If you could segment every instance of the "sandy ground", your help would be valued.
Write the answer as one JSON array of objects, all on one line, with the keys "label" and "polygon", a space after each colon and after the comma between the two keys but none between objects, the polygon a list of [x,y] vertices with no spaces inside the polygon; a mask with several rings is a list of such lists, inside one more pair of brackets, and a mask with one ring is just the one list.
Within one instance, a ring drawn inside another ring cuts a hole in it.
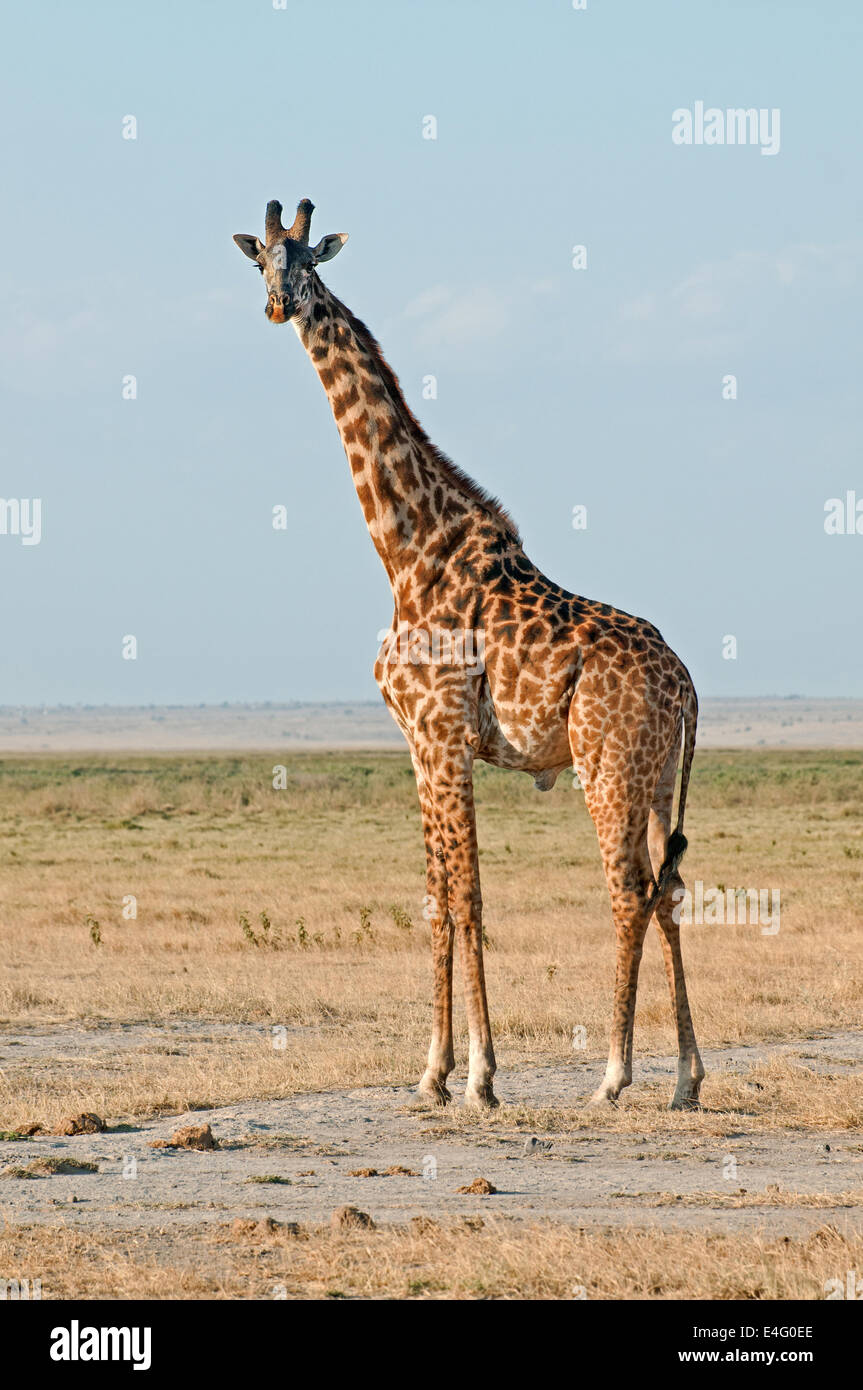
[{"label": "sandy ground", "polygon": [[[382,702],[330,704],[284,704],[177,707],[72,707],[44,708],[0,707],[0,752],[15,753],[83,751],[108,752],[263,750],[404,748],[403,740]],[[812,748],[863,747],[863,700],[792,699],[703,699],[699,721],[699,747],[730,748],[763,747]]]},{"label": "sandy ground", "polygon": [[[574,1061],[566,1066],[535,1067],[499,1075],[498,1093],[505,1104],[494,1123],[459,1128],[448,1112],[414,1108],[409,1089],[388,1087],[309,1094],[211,1109],[67,1139],[50,1136],[0,1143],[0,1171],[49,1155],[96,1163],[99,1172],[32,1179],[0,1177],[0,1215],[9,1222],[159,1229],[168,1221],[197,1225],[268,1216],[280,1221],[323,1222],[341,1204],[358,1205],[379,1223],[493,1211],[522,1221],[546,1217],[579,1226],[654,1224],[662,1228],[746,1231],[764,1227],[776,1236],[802,1234],[831,1223],[843,1230],[863,1231],[863,1145],[852,1131],[759,1130],[742,1115],[739,1130],[730,1135],[609,1133],[600,1126],[550,1137],[550,1148],[538,1151],[530,1142],[545,1135],[519,1127],[518,1106],[579,1108],[600,1078],[602,1063]],[[181,1047],[192,1037],[219,1039],[232,1025],[177,1024],[164,1027],[35,1028],[4,1033],[0,1039],[0,1066],[25,1061],[81,1069],[82,1077],[99,1058],[159,1040]],[[746,1072],[754,1062],[780,1056],[804,1056],[815,1069],[858,1068],[863,1056],[863,1031],[803,1042],[706,1051],[707,1069]],[[209,1123],[220,1147],[210,1152],[150,1148],[183,1125]],[[635,1084],[659,1080],[671,1094],[676,1060],[660,1056],[636,1062]],[[499,1190],[495,1196],[462,1195],[455,1190],[481,1176]],[[350,1176],[353,1169],[409,1168],[412,1175]]]}]

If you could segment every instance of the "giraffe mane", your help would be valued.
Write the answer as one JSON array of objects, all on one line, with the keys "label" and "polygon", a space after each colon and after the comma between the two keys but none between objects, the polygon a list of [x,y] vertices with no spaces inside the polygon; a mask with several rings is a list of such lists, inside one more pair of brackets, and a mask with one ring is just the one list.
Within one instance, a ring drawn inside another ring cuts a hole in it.
[{"label": "giraffe mane", "polygon": [[398,378],[384,356],[380,345],[368,327],[351,312],[342,302],[337,300],[338,305],[356,336],[373,357],[378,373],[392,401],[404,419],[410,435],[459,492],[501,525],[507,536],[517,544],[521,545],[521,537],[517,525],[498,499],[484,489],[466,472],[432,442],[404,398]]}]

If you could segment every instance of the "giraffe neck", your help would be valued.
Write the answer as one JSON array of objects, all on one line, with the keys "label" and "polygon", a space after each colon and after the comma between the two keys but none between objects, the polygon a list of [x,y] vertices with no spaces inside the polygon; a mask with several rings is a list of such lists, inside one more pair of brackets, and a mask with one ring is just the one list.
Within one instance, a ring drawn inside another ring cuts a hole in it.
[{"label": "giraffe neck", "polygon": [[327,394],[344,447],[370,535],[387,572],[396,598],[414,588],[418,569],[422,586],[433,582],[435,563],[443,564],[481,519],[518,542],[517,530],[501,507],[432,445],[406,403],[398,383],[370,332],[320,281],[315,281],[310,298],[293,322]]}]

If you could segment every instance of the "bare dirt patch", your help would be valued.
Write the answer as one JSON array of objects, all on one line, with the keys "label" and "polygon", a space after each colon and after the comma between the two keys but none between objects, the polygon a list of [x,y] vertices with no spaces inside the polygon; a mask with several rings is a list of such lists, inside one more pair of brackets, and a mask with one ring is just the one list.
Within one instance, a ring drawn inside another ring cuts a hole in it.
[{"label": "bare dirt patch", "polygon": [[[494,1211],[519,1222],[549,1219],[572,1226],[619,1227],[638,1221],[658,1228],[737,1232],[761,1229],[795,1236],[829,1222],[844,1230],[863,1230],[863,1149],[858,1078],[863,1034],[847,1032],[798,1044],[708,1050],[704,1109],[689,1115],[666,1111],[676,1065],[672,1057],[647,1058],[636,1064],[636,1083],[617,1109],[599,1116],[584,1105],[603,1068],[599,1061],[526,1068],[500,1076],[501,1110],[485,1116],[455,1104],[445,1110],[416,1108],[408,1087],[376,1087],[244,1102],[170,1120],[152,1119],[71,1137],[43,1134],[0,1144],[0,1164],[26,1167],[29,1160],[57,1165],[52,1183],[3,1183],[0,1211],[10,1222],[158,1229],[168,1217],[192,1225],[230,1220],[327,1223],[334,1209],[352,1206],[361,1180],[364,1204],[375,1223],[405,1224],[416,1216],[438,1220],[488,1212],[488,1199],[471,1186],[479,1173],[494,1190]],[[185,1125],[210,1130],[217,1148],[165,1147]],[[69,1159],[94,1165],[94,1170],[64,1175],[60,1166]]]}]

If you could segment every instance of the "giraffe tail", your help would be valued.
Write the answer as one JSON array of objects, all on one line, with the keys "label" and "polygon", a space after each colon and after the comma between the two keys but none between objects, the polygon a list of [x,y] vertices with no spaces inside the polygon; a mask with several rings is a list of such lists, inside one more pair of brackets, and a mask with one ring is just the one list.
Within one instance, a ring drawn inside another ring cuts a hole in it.
[{"label": "giraffe tail", "polygon": [[683,754],[677,823],[668,840],[664,859],[648,898],[648,907],[651,912],[657,900],[665,893],[670,881],[677,871],[688,846],[688,842],[683,832],[684,815],[695,746],[698,709],[698,700],[693,686],[690,680],[686,693],[683,713],[684,729]]}]

